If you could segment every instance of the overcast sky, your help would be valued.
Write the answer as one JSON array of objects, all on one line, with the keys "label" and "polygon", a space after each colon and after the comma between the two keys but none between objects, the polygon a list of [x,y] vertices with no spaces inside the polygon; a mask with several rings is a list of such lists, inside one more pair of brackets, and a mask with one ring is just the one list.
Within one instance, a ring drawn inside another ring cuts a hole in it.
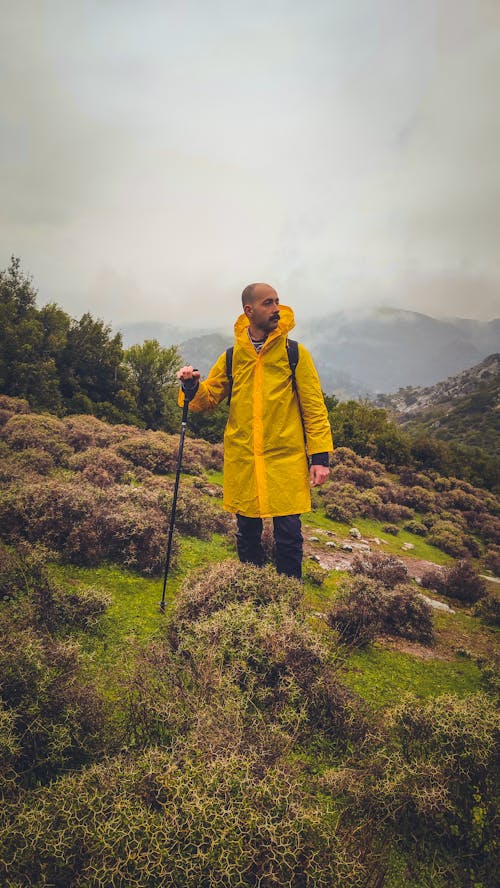
[{"label": "overcast sky", "polygon": [[228,326],[238,312],[240,290],[254,279],[271,282],[301,319],[351,307],[390,305],[434,314],[488,319],[500,315],[500,0],[227,0],[0,0],[2,38],[0,60],[0,269],[16,254],[38,287],[40,304],[54,300],[75,317],[87,310],[109,322],[154,321],[188,325]]}]

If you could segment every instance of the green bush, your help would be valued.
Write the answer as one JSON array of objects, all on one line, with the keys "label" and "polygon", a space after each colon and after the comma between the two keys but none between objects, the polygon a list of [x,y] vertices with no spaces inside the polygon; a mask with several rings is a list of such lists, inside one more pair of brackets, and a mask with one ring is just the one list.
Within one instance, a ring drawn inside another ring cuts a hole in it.
[{"label": "green bush", "polygon": [[498,797],[498,757],[500,728],[499,717],[487,695],[480,693],[462,699],[448,695],[423,703],[411,697],[394,709],[386,720],[386,735],[363,760],[357,756],[351,767],[333,769],[325,775],[325,787],[345,805],[346,819],[353,819],[352,811],[356,810],[356,820],[364,815],[372,823],[377,822],[385,833],[385,846],[395,843],[411,857],[419,860],[439,875],[435,884],[461,886],[479,885],[488,886],[495,884],[497,872],[497,844],[496,824]]},{"label": "green bush", "polygon": [[104,723],[104,705],[95,687],[81,678],[82,668],[79,646],[73,641],[59,641],[38,632],[31,626],[18,627],[13,623],[9,613],[3,610],[0,616],[0,698],[6,711],[12,714],[12,731],[17,750],[12,763],[21,784],[29,785],[41,780],[47,780],[62,769],[79,765],[89,760],[102,746],[102,734]]}]

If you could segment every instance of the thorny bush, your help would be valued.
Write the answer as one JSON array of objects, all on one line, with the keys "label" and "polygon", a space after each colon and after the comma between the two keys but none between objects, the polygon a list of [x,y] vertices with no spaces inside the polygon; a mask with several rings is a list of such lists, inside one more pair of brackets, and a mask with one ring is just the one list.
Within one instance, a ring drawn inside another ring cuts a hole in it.
[{"label": "thorny bush", "polygon": [[278,573],[270,566],[260,568],[250,564],[240,564],[233,559],[203,568],[189,576],[181,586],[174,605],[172,625],[181,625],[194,620],[202,619],[230,604],[246,602],[251,602],[254,607],[261,607],[282,599],[287,601],[292,608],[297,608],[302,600],[302,587],[299,581]]},{"label": "thorny bush", "polygon": [[67,775],[32,795],[0,843],[0,865],[9,883],[43,886],[83,885],[93,888],[103,885],[130,886],[162,885],[166,888],[197,888],[210,885],[298,888],[325,888],[358,883],[364,873],[348,835],[340,836],[329,808],[283,764],[263,770],[255,757],[231,755],[209,763],[191,758],[177,760],[164,751],[154,749],[134,758],[118,757],[75,774]]},{"label": "thorny bush", "polygon": [[[423,704],[412,697],[394,709],[387,724],[392,740],[367,759],[363,766],[344,773],[343,787],[346,805],[354,803],[379,823],[385,823],[389,841],[396,836],[416,856],[441,857],[443,884],[469,885],[474,884],[493,885],[496,877],[497,852],[495,822],[497,814],[500,724],[499,716],[484,693],[479,693],[461,699],[447,694]],[[331,771],[327,780],[332,790],[341,775]]]}]

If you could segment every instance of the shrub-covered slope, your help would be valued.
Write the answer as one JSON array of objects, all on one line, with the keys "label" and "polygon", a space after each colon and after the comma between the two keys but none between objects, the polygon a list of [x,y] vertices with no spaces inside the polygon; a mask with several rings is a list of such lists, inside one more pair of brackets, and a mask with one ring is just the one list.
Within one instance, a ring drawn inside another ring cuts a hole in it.
[{"label": "shrub-covered slope", "polygon": [[[232,521],[220,509],[221,447],[187,440],[169,608],[163,617],[158,610],[161,564],[166,542],[177,441],[165,434],[106,424],[92,417],[31,415],[27,404],[4,400],[1,431],[0,558],[0,883],[12,886],[256,886],[383,888],[494,885],[499,726],[493,665],[473,653],[494,646],[495,599],[482,586],[469,556],[494,557],[495,497],[462,481],[408,469],[389,475],[382,464],[342,447],[336,452],[330,484],[315,495],[316,509],[308,519],[332,527],[363,515],[375,526],[412,527],[413,536],[468,555],[432,581],[432,597],[448,597],[456,613],[436,614],[409,575],[403,558],[360,551],[349,574],[323,571],[313,562],[305,563],[306,584],[234,560]],[[398,683],[404,666],[409,697]]]}]

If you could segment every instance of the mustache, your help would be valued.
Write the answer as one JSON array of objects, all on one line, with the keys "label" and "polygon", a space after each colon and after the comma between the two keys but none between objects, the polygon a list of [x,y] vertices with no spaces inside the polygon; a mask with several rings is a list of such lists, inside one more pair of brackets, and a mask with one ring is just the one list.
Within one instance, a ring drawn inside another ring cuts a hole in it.
[{"label": "mustache", "polygon": [[280,313],[278,312],[274,314],[272,314],[270,319],[273,320],[279,320],[280,318]]}]

